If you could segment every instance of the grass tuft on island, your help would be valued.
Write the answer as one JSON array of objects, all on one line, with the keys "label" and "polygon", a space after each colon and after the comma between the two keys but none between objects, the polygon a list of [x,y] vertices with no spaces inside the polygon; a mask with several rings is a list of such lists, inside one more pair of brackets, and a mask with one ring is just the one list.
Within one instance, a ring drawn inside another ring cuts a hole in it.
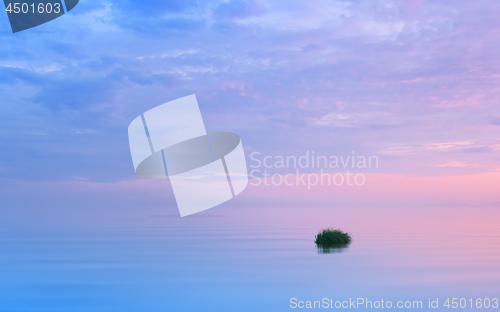
[{"label": "grass tuft on island", "polygon": [[327,228],[329,229],[324,229],[315,236],[315,242],[318,247],[327,248],[333,248],[346,246],[351,243],[352,240],[349,234],[344,232],[339,229]]}]

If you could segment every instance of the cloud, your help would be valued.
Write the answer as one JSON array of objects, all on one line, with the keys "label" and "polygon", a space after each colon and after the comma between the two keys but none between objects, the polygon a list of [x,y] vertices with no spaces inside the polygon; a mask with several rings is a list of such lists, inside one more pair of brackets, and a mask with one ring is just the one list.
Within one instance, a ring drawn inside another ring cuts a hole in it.
[{"label": "cloud", "polygon": [[442,152],[458,151],[466,153],[481,153],[489,151],[493,149],[498,149],[498,142],[494,141],[489,142],[473,141],[463,141],[461,142],[448,142],[434,143],[419,145],[404,146],[392,147],[386,150],[382,151],[383,154],[400,155],[404,155],[427,151]]},{"label": "cloud", "polygon": [[265,9],[263,4],[257,0],[230,0],[232,1],[222,3],[216,7],[213,13],[215,18],[220,19],[245,18],[251,16],[258,15],[264,12]]},{"label": "cloud", "polygon": [[500,126],[500,118],[494,118],[490,120],[490,124],[495,125],[496,125]]},{"label": "cloud", "polygon": [[70,79],[72,80],[60,81],[56,81],[52,80],[51,83],[47,83],[32,99],[35,103],[39,103],[51,110],[71,109],[78,110],[84,109],[93,105],[105,105],[112,100],[112,82],[106,79],[96,80],[89,80]]},{"label": "cloud", "polygon": [[373,112],[369,113],[330,113],[319,118],[310,118],[309,120],[310,124],[318,126],[323,126],[345,128],[356,128],[361,127],[378,128],[393,127],[399,125],[400,123],[397,118],[388,113],[380,112]]},{"label": "cloud", "polygon": [[478,167],[478,165],[476,164],[470,164],[457,161],[451,161],[446,163],[435,165],[433,166],[437,167]]},{"label": "cloud", "polygon": [[194,7],[199,6],[200,2],[193,0],[172,0],[168,1],[156,0],[151,0],[143,2],[139,5],[136,1],[130,0],[119,0],[111,2],[116,9],[125,12],[131,16],[152,17],[156,17],[161,16],[167,14],[181,14],[186,11]]},{"label": "cloud", "polygon": [[483,147],[477,143],[472,141],[464,141],[462,142],[451,142],[433,143],[420,145],[400,146],[392,147],[388,149],[381,152],[382,154],[395,155],[403,155],[414,154],[414,153],[427,151],[442,152],[458,150],[462,151],[466,148],[471,149],[473,148]]},{"label": "cloud", "polygon": [[[388,160],[382,169],[394,172],[440,174],[444,169],[432,164],[446,164],[451,159],[468,164],[479,164],[478,170],[488,170],[500,145],[490,125],[499,125],[495,117],[487,125],[484,116],[500,116],[498,83],[500,60],[495,52],[500,46],[499,4],[494,2],[479,7],[467,1],[455,1],[451,4],[442,1],[422,2],[418,5],[397,1],[314,1],[149,1],[140,4],[127,0],[83,1],[69,14],[37,28],[41,33],[1,34],[0,60],[0,128],[1,160],[19,172],[22,179],[61,179],[78,176],[91,180],[122,179],[130,176],[130,162],[125,130],[131,120],[151,107],[188,94],[197,94],[207,129],[222,129],[239,133],[246,145],[263,153],[299,154],[308,149],[327,154],[342,154],[351,150],[368,155],[382,153]],[[92,129],[93,133],[77,133],[74,129]]]},{"label": "cloud", "polygon": [[460,152],[467,153],[490,153],[494,151],[494,148],[497,146],[490,147],[492,146],[476,146],[478,147],[465,148],[460,150]]}]

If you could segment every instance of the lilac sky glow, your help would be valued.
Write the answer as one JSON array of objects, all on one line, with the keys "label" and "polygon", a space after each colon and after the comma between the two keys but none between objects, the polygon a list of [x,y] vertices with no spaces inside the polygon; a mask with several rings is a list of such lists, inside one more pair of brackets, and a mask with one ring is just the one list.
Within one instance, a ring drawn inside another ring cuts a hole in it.
[{"label": "lilac sky glow", "polygon": [[[39,192],[51,185],[61,185],[61,190],[82,182],[87,190],[103,184],[114,190],[102,198],[91,191],[84,201],[112,204],[115,196],[134,197],[123,185],[132,183],[139,189],[148,183],[135,176],[128,149],[127,126],[138,115],[155,106],[189,94],[196,94],[208,131],[231,131],[240,135],[248,155],[256,151],[266,155],[302,155],[308,150],[327,155],[379,155],[380,167],[368,174],[392,175],[392,184],[416,176],[426,185],[425,179],[463,180],[462,190],[471,194],[477,189],[489,189],[484,198],[469,197],[456,200],[477,204],[494,200],[498,190],[497,177],[500,172],[500,87],[500,2],[496,1],[298,1],[150,1],[140,5],[127,0],[97,1],[83,0],[71,13],[35,29],[17,34],[10,33],[6,14],[0,21],[0,119],[0,195],[10,207],[30,207],[39,201],[45,206],[69,204],[83,195],[76,191],[59,194],[55,191]],[[421,203],[449,202],[453,197],[428,198]],[[128,205],[122,198],[115,205]],[[466,179],[472,177],[489,177],[482,180]]]}]

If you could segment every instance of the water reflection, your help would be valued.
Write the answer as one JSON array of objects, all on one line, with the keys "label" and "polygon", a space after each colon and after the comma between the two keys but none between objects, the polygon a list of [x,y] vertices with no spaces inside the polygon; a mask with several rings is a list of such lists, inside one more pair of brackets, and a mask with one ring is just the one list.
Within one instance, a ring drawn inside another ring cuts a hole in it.
[{"label": "water reflection", "polygon": [[349,244],[346,244],[342,245],[338,245],[328,246],[316,245],[318,253],[321,254],[328,254],[345,252],[349,248]]},{"label": "water reflection", "polygon": [[[426,311],[428,298],[444,304],[449,294],[461,294],[469,298],[497,298],[500,291],[500,230],[498,226],[500,212],[482,209],[460,210],[454,209],[355,210],[335,211],[331,210],[295,211],[283,208],[268,215],[263,211],[214,213],[181,218],[174,214],[149,215],[128,226],[118,226],[46,230],[0,230],[0,311],[36,312],[51,311],[77,312],[86,311],[100,312],[115,311],[126,312],[205,311],[209,302],[217,312],[248,311],[289,311],[289,299],[309,300],[334,297],[342,301],[358,297],[375,301],[379,298],[392,301],[423,300]],[[313,239],[317,229],[333,222],[355,233],[355,245],[332,246],[316,245]],[[472,310],[469,305],[464,311]]]}]

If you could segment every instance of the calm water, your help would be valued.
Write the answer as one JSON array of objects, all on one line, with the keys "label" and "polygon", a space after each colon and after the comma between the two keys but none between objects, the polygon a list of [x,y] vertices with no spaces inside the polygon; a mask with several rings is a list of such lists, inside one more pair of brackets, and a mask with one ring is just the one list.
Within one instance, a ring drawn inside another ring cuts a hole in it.
[{"label": "calm water", "polygon": [[[255,210],[247,209],[213,209],[208,213],[196,217],[178,218],[168,215],[146,216],[136,224],[52,229],[48,230],[3,230],[0,242],[0,311],[107,311],[289,311],[291,298],[306,301],[327,298],[341,301],[359,298],[397,302],[421,300],[426,311],[429,299],[438,299],[441,307],[447,298],[500,298],[500,213],[495,208],[333,209],[290,210],[277,208]],[[352,233],[355,241],[342,253],[320,254],[313,243],[314,236],[322,227],[335,226]]]}]

